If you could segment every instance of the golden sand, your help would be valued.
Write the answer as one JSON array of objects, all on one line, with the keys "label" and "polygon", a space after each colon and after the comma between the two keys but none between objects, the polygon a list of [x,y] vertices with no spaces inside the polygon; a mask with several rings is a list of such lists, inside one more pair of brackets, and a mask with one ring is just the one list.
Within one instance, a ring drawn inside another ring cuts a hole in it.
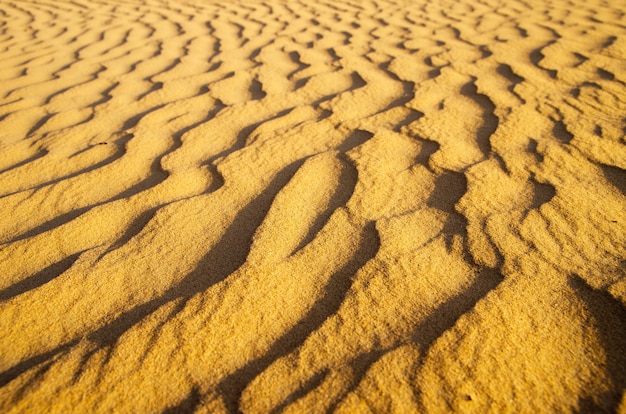
[{"label": "golden sand", "polygon": [[33,413],[316,412],[626,412],[626,1],[622,0],[193,0],[2,0],[0,10],[0,411]]}]

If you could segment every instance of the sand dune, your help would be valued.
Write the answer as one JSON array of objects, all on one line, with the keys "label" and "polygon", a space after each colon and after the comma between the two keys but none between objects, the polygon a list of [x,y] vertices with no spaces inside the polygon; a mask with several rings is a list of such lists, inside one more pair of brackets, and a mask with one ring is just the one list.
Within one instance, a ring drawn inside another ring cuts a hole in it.
[{"label": "sand dune", "polygon": [[437,0],[257,0],[234,2],[219,0],[8,0],[0,3],[0,324],[0,410],[4,412],[452,412],[626,412],[626,2],[599,0]]}]

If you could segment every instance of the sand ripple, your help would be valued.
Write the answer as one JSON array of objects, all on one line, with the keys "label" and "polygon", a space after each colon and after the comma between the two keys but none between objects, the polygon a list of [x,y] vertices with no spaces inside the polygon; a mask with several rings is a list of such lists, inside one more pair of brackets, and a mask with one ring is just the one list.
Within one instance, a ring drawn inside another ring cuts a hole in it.
[{"label": "sand ripple", "polygon": [[625,3],[600,0],[428,1],[424,0],[198,1],[176,0],[14,0],[0,3],[0,292],[0,409],[4,412],[366,412],[553,412],[626,410],[626,34]]}]

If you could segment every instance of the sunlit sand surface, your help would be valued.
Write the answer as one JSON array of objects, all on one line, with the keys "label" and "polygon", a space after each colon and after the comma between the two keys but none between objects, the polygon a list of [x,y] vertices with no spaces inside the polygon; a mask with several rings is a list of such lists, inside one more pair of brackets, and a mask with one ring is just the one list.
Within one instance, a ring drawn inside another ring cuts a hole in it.
[{"label": "sunlit sand surface", "polygon": [[5,0],[0,7],[0,411],[33,413],[324,412],[429,413],[452,412],[626,412],[626,2],[622,0],[269,0],[265,1],[187,0]]}]

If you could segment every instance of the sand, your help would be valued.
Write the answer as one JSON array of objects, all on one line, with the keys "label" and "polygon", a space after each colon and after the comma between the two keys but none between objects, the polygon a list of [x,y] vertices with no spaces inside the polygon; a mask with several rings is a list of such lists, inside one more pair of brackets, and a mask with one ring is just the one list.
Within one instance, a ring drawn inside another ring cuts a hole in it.
[{"label": "sand", "polygon": [[516,412],[626,412],[626,2],[622,0],[243,0],[2,0],[0,10],[0,411],[33,413],[316,412]]}]

